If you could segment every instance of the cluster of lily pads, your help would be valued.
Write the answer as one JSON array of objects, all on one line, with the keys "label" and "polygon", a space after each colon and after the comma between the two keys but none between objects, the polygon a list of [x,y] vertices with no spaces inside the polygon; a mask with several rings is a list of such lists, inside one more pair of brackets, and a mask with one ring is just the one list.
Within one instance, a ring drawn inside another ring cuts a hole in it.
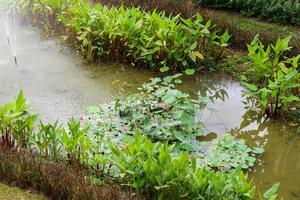
[{"label": "cluster of lily pads", "polygon": [[158,141],[174,145],[172,153],[175,155],[183,151],[187,151],[192,155],[196,157],[200,166],[208,166],[214,169],[222,170],[226,171],[240,167],[245,169],[253,166],[256,160],[255,155],[264,152],[260,147],[251,148],[246,145],[244,140],[237,139],[228,133],[225,134],[221,137],[208,142],[200,142],[197,137],[204,135],[206,126],[195,117],[201,109],[206,109],[207,105],[210,101],[210,98],[200,96],[196,99],[192,99],[189,95],[175,88],[181,81],[179,78],[180,74],[175,75],[162,78],[154,78],[149,82],[143,84],[138,93],[129,96],[122,100],[118,99],[99,106],[92,106],[87,109],[87,118],[86,122],[92,128],[93,132],[97,132],[103,138],[121,146],[126,145],[126,141],[132,139],[137,129],[148,137],[154,142]]},{"label": "cluster of lily pads", "polygon": [[[247,169],[255,164],[255,155],[263,152],[262,148],[249,148],[244,141],[235,138],[228,133],[219,138],[205,143],[198,141],[197,137],[204,134],[204,125],[195,118],[199,109],[204,109],[209,99],[200,97],[196,100],[192,99],[189,95],[176,89],[176,84],[180,84],[179,75],[162,78],[156,78],[142,86],[139,92],[121,100],[115,100],[101,106],[89,108],[87,118],[80,121],[73,119],[69,120],[66,129],[59,122],[46,124],[41,122],[37,124],[38,116],[30,112],[27,100],[21,91],[16,99],[0,108],[0,151],[6,151],[6,149],[17,149],[17,153],[27,152],[31,154],[41,162],[60,163],[76,169],[88,171],[89,180],[95,185],[100,185],[108,181],[112,181],[128,186],[141,195],[151,199],[178,199],[182,198],[191,199],[237,199],[254,200],[255,188],[252,182],[248,180],[248,176],[242,172],[241,168]],[[277,184],[267,191],[261,199],[276,199]]]}]

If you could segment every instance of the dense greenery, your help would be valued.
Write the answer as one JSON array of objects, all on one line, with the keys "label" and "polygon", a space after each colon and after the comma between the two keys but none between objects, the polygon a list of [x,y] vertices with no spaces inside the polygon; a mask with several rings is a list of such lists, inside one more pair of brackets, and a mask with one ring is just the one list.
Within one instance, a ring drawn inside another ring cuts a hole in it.
[{"label": "dense greenery", "polygon": [[247,16],[259,17],[271,21],[276,22],[296,25],[300,25],[300,2],[297,0],[267,0],[269,1],[263,0],[192,0],[195,2],[202,5],[210,6],[216,8],[220,8],[234,10],[239,11]]},{"label": "dense greenery", "polygon": [[229,31],[231,35],[230,46],[241,49],[246,49],[246,44],[250,43],[256,34],[258,33],[262,36],[260,38],[263,43],[275,43],[278,38],[285,37],[289,34],[293,34],[290,44],[293,48],[292,54],[300,54],[300,35],[299,28],[294,26],[283,26],[279,24],[271,23],[265,20],[259,20],[240,15],[235,12],[225,11],[221,9],[212,9],[204,7],[200,7],[196,4],[193,4],[191,0],[143,0],[91,0],[94,2],[99,2],[105,5],[111,5],[118,6],[123,5],[129,7],[135,6],[140,7],[148,11],[154,10],[164,11],[168,14],[172,13],[175,15],[180,14],[180,16],[189,17],[200,11],[204,19],[211,19],[213,23],[220,29]]},{"label": "dense greenery", "polygon": [[[233,198],[242,199],[253,199],[254,191],[253,185],[241,171],[235,170],[228,173],[211,171],[206,167],[201,167],[203,161],[195,158],[184,151],[173,151],[176,146],[160,142],[153,142],[138,129],[130,135],[123,134],[122,143],[114,141],[114,135],[110,135],[106,132],[97,131],[86,126],[82,126],[80,122],[72,119],[68,123],[68,128],[64,128],[57,123],[51,124],[44,124],[40,122],[36,131],[32,126],[38,117],[29,113],[27,101],[21,92],[17,99],[8,104],[1,107],[0,118],[1,129],[0,150],[11,149],[18,149],[17,152],[21,153],[25,151],[31,152],[35,152],[34,155],[39,157],[40,162],[63,162],[68,165],[79,168],[88,170],[91,178],[96,184],[100,184],[107,179],[111,179],[128,184],[134,188],[141,194],[152,198],[163,199],[170,197],[177,199],[181,198],[196,199],[200,198],[211,199],[229,199]],[[230,143],[226,146],[228,139],[222,140],[219,150],[231,148],[233,143],[237,144],[239,152],[243,148],[240,142],[236,143],[229,139]],[[245,153],[253,151],[247,147]],[[270,197],[275,198],[273,191]],[[24,124],[19,128],[18,124]],[[250,158],[248,154],[245,158]]]},{"label": "dense greenery", "polygon": [[212,168],[227,171],[234,168],[241,167],[246,169],[254,165],[255,160],[254,153],[262,153],[263,150],[258,148],[250,148],[245,144],[243,140],[238,140],[234,138],[229,134],[224,134],[224,136],[207,143],[199,142],[197,137],[204,134],[204,125],[196,118],[199,118],[200,109],[207,109],[206,105],[211,99],[199,96],[198,99],[192,99],[189,95],[178,90],[175,86],[181,82],[178,75],[165,77],[164,79],[156,78],[150,82],[142,85],[140,92],[132,95],[123,100],[116,100],[100,106],[101,107],[90,107],[87,111],[91,114],[87,116],[87,121],[93,130],[99,134],[105,140],[111,140],[115,143],[124,146],[124,136],[126,141],[130,140],[133,135],[135,135],[136,129],[140,130],[154,141],[159,141],[174,145],[172,153],[177,154],[182,151],[189,151],[189,153],[197,158],[199,166],[208,166]]},{"label": "dense greenery", "polygon": [[248,45],[249,55],[252,67],[250,71],[247,75],[242,77],[244,85],[250,90],[245,95],[255,96],[259,97],[261,107],[269,117],[278,117],[280,111],[291,112],[290,108],[296,111],[300,108],[300,100],[299,96],[300,92],[300,74],[299,70],[300,62],[300,55],[290,58],[286,57],[287,52],[291,50],[289,44],[290,36],[283,39],[278,39],[275,45],[264,46],[257,35],[250,45]]},{"label": "dense greenery", "polygon": [[14,0],[0,0],[0,10],[5,10],[13,7],[16,3]]},{"label": "dense greenery", "polygon": [[112,148],[113,156],[112,161],[117,164],[118,167],[123,174],[123,178],[133,183],[133,187],[142,193],[150,195],[155,199],[182,199],[180,198],[190,199],[251,199],[254,193],[254,189],[251,183],[246,182],[248,176],[236,171],[226,174],[219,172],[214,173],[204,168],[203,169],[197,168],[196,160],[194,158],[190,159],[187,153],[182,153],[177,157],[171,157],[172,147],[165,144],[157,143],[153,143],[146,137],[138,134],[131,143],[130,143],[124,148]]},{"label": "dense greenery", "polygon": [[225,47],[227,48],[230,35],[226,32],[220,36],[210,21],[205,22],[200,14],[197,14],[191,18],[185,19],[179,16],[166,15],[164,12],[155,12],[157,11],[146,12],[138,8],[112,7],[107,7],[100,4],[92,5],[85,0],[49,0],[45,1],[37,0],[32,1],[24,0],[21,2],[22,10],[29,13],[46,29],[56,24],[65,29],[65,38],[74,45],[89,60],[103,59],[118,60],[123,62],[145,66],[165,72],[170,69],[174,71],[180,70],[189,73],[199,65],[205,56],[213,56],[218,62],[221,58]]}]

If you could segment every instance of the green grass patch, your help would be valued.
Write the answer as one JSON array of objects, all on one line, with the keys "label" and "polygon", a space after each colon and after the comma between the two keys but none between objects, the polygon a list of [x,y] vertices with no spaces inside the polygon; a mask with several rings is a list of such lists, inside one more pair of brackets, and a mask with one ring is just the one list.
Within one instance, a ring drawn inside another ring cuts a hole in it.
[{"label": "green grass patch", "polygon": [[43,200],[47,199],[43,196],[31,193],[29,191],[25,191],[20,189],[16,187],[11,187],[4,184],[0,183],[0,200],[36,200]]}]

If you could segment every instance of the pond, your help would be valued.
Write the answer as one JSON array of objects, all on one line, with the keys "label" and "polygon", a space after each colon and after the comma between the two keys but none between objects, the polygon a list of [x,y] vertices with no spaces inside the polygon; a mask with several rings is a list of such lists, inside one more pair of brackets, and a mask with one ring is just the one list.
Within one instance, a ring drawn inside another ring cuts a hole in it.
[{"label": "pond", "polygon": [[[122,97],[134,92],[136,88],[155,74],[142,71],[133,67],[115,63],[85,64],[72,50],[56,44],[56,39],[42,40],[40,31],[25,22],[20,22],[15,26],[16,32],[15,51],[18,61],[18,65],[14,65],[14,59],[3,34],[0,34],[0,104],[7,102],[17,95],[18,91],[22,88],[26,96],[30,98],[32,109],[40,114],[41,118],[45,121],[51,122],[59,119],[63,122],[72,117],[78,118],[83,115],[86,107],[106,102],[116,96]],[[264,191],[274,183],[281,182],[280,195],[286,199],[293,200],[300,199],[300,138],[294,133],[292,129],[277,121],[266,121],[257,117],[257,112],[246,112],[247,101],[241,95],[243,89],[240,84],[227,75],[210,73],[206,73],[188,77],[184,77],[182,89],[192,95],[202,94],[212,96],[214,101],[210,106],[218,112],[205,111],[199,115],[199,119],[204,122],[207,128],[206,132],[215,135],[221,135],[226,131],[230,131],[242,138],[246,139],[248,144],[264,146],[265,152],[259,163],[250,173],[259,190]]]}]

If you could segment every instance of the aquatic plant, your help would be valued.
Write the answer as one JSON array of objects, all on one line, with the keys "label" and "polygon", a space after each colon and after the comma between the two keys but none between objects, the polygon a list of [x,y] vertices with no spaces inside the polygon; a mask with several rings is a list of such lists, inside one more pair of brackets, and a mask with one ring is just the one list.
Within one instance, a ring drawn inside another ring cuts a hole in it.
[{"label": "aquatic plant", "polygon": [[243,84],[250,90],[244,95],[258,97],[260,102],[261,107],[266,113],[268,117],[273,117],[275,118],[279,116],[281,109],[289,113],[291,108],[299,109],[300,80],[299,65],[300,55],[289,58],[284,56],[290,50],[289,43],[291,36],[289,36],[283,39],[278,39],[275,45],[268,45],[266,48],[259,39],[258,34],[248,47],[249,55],[253,67],[250,72],[248,72],[246,76],[242,76]]},{"label": "aquatic plant", "polygon": [[20,5],[24,11],[28,11],[35,20],[41,21],[40,24],[48,29],[51,24],[63,26],[65,30],[64,38],[76,47],[76,49],[82,53],[87,60],[94,61],[98,59],[109,60],[117,60],[135,65],[144,66],[163,72],[169,71],[184,71],[188,70],[187,73],[193,72],[205,57],[207,55],[214,57],[218,62],[222,58],[223,52],[228,45],[230,36],[226,31],[223,35],[218,33],[210,20],[204,22],[202,16],[198,13],[193,17],[185,19],[177,15],[178,16],[167,15],[163,12],[152,11],[146,12],[138,8],[112,7],[107,7],[100,4],[92,5],[85,0],[72,0],[64,1],[60,0],[34,1],[23,0]]},{"label": "aquatic plant", "polygon": [[228,168],[233,169],[240,167],[240,168],[247,169],[254,166],[256,159],[256,155],[264,152],[264,149],[259,147],[250,148],[250,147],[246,145],[244,140],[239,140],[235,138],[231,135],[227,133],[228,134],[224,134],[218,139],[211,141],[205,154],[203,157],[203,161],[208,166],[215,169],[216,168],[220,171],[228,171]]},{"label": "aquatic plant", "polygon": [[[220,29],[224,31],[228,30],[231,34],[230,45],[232,47],[244,50],[247,44],[251,42],[256,34],[258,33],[262,36],[260,38],[263,43],[275,43],[279,37],[284,37],[293,32],[293,36],[290,43],[293,48],[292,54],[299,54],[300,50],[300,39],[298,31],[292,26],[287,27],[272,23],[268,23],[268,18],[264,21],[242,16],[230,11],[228,12],[216,9],[211,9],[195,4],[190,0],[166,0],[162,1],[158,0],[119,0],[91,0],[94,2],[99,2],[110,7],[111,5],[118,6],[123,5],[129,7],[140,7],[148,11],[155,10],[164,11],[168,14],[173,14],[175,15],[180,14],[180,16],[189,17],[200,11],[204,19],[211,19],[214,24]],[[298,16],[290,12],[288,13],[294,17]],[[205,59],[208,57],[206,54]],[[214,0],[209,2],[215,2]]]},{"label": "aquatic plant", "polygon": [[188,153],[186,152],[174,157],[171,154],[173,147],[166,144],[158,143],[153,143],[146,137],[140,134],[135,134],[134,139],[123,148],[111,145],[112,156],[111,160],[113,164],[117,165],[125,182],[130,182],[135,189],[152,199],[196,199],[200,198],[205,199],[252,199],[254,194],[254,189],[251,183],[247,182],[247,176],[239,171],[234,171],[228,174],[217,172],[213,173],[209,170],[204,168],[197,168],[196,160],[193,158],[189,158]]},{"label": "aquatic plant", "polygon": [[[197,114],[202,109],[206,109],[206,105],[210,102],[209,98],[199,96],[198,99],[193,99],[187,94],[175,88],[181,81],[179,75],[170,76],[163,78],[154,78],[149,82],[142,85],[140,92],[132,95],[123,100],[114,100],[106,104],[99,106],[94,106],[87,109],[88,115],[86,118],[86,122],[96,134],[106,141],[111,140],[114,144],[122,146],[135,135],[137,129],[154,141],[164,142],[175,145],[172,153],[177,154],[183,150],[188,152],[197,158],[198,162],[202,166],[207,166],[213,169],[228,171],[240,167],[246,169],[252,167],[256,161],[255,154],[263,153],[262,149],[248,147],[243,140],[239,140],[228,134],[207,143],[199,142],[197,137],[203,135],[204,129],[204,124],[196,119]],[[209,149],[204,152],[203,149]]]},{"label": "aquatic plant", "polygon": [[[31,184],[36,185],[44,191],[54,193],[54,197],[72,198],[79,197],[91,199],[102,198],[118,198],[122,196],[118,188],[106,187],[100,188],[94,184],[104,184],[108,181],[127,184],[141,194],[159,199],[164,198],[190,198],[223,199],[233,198],[248,199],[253,199],[254,189],[252,182],[248,182],[248,176],[238,170],[229,173],[217,172],[202,167],[196,162],[203,162],[192,157],[186,152],[174,152],[175,145],[161,142],[152,142],[151,138],[137,130],[131,135],[125,135],[121,138],[124,143],[115,142],[113,135],[106,140],[100,132],[81,125],[79,121],[73,119],[68,122],[68,128],[61,127],[58,122],[51,124],[40,124],[38,130],[30,129],[25,129],[26,141],[23,137],[24,133],[14,128],[19,123],[11,123],[11,130],[16,130],[11,137],[16,140],[17,149],[0,146],[0,158],[1,162],[0,177],[5,177],[6,180],[16,180],[22,184]],[[21,92],[17,99],[2,107],[1,110],[5,110],[8,105],[21,105],[22,113],[28,113],[27,104]],[[18,120],[26,122],[28,115],[19,115],[20,109],[8,110],[12,116],[19,116]],[[275,200],[276,186],[265,195]],[[163,82],[167,88],[174,77],[167,77]],[[151,87],[157,87],[157,83],[151,83],[146,88],[152,91]],[[2,111],[0,119],[7,114]],[[225,148],[230,148],[231,142]],[[178,82],[178,78],[173,81]]]},{"label": "aquatic plant", "polygon": [[34,146],[34,147],[38,149],[39,154],[47,159],[55,160],[56,161],[60,160],[60,153],[61,149],[60,142],[60,136],[61,136],[63,131],[64,131],[63,127],[59,123],[57,120],[55,123],[51,124],[45,124],[42,122],[39,123],[37,133],[32,133],[32,134],[29,141],[28,142],[30,147]]},{"label": "aquatic plant", "polygon": [[26,97],[25,99],[21,90],[17,98],[11,102],[5,105],[0,107],[0,145],[3,147],[7,147],[12,148],[16,146],[22,147],[26,147],[30,136],[32,134],[36,120],[37,120],[37,114],[31,114],[28,110],[29,108]]},{"label": "aquatic plant", "polygon": [[132,135],[132,134],[137,128],[154,140],[164,141],[170,143],[174,142],[178,144],[178,147],[192,150],[198,148],[192,145],[192,141],[197,139],[195,138],[203,134],[203,127],[202,123],[195,120],[195,116],[198,108],[203,107],[209,102],[208,98],[201,97],[197,100],[192,100],[188,94],[186,94],[175,88],[174,84],[178,84],[182,81],[177,78],[181,75],[167,76],[163,79],[159,78],[154,78],[148,83],[143,84],[139,91],[141,92],[129,96],[126,100],[116,100],[99,107],[92,107],[87,110],[91,113],[89,121],[94,129],[103,134],[108,134],[108,137],[112,136],[121,139],[124,134]]}]

